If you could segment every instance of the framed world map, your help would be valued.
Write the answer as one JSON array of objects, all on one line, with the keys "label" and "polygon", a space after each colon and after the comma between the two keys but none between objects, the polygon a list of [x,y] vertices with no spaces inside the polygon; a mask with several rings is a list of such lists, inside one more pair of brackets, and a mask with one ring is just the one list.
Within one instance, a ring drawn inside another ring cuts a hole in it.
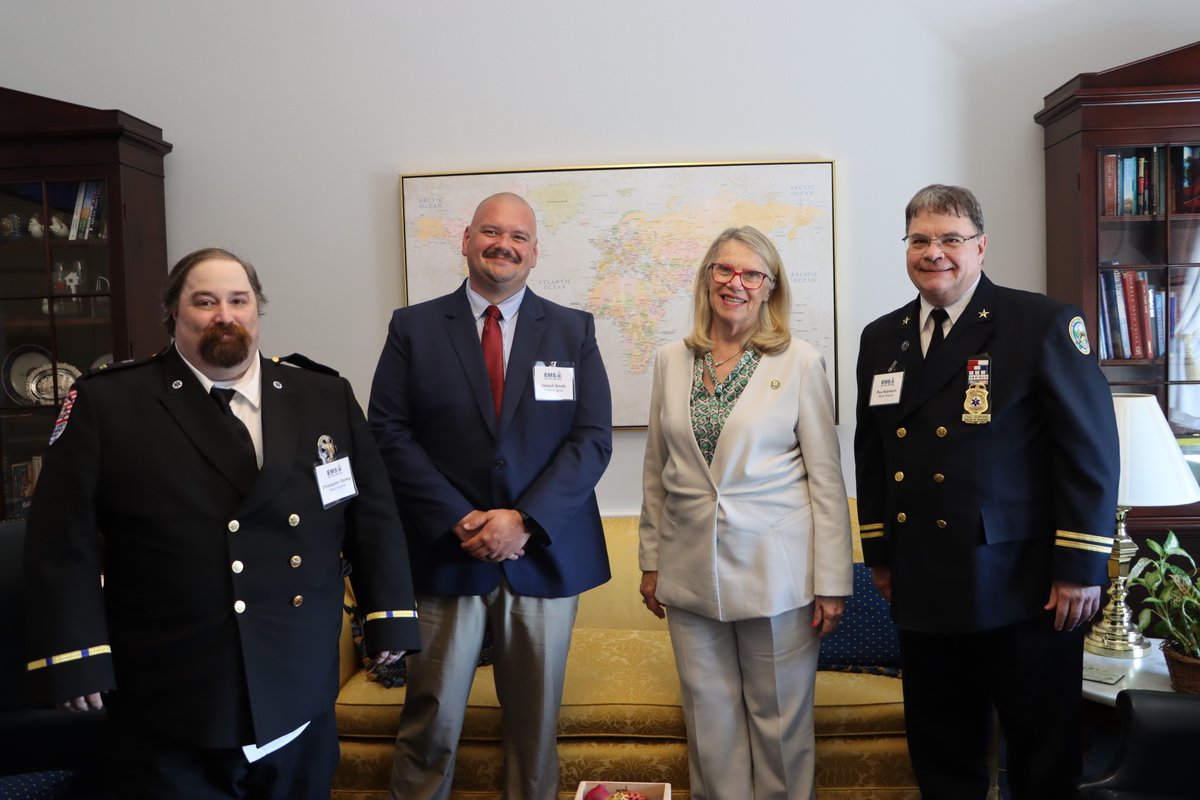
[{"label": "framed world map", "polygon": [[693,278],[709,245],[726,227],[751,225],[769,236],[781,254],[793,294],[792,331],[822,352],[837,405],[836,289],[834,251],[833,161],[600,167],[409,175],[401,176],[405,304],[411,305],[455,291],[467,274],[461,239],[478,203],[493,193],[511,190],[532,205],[538,221],[539,259],[528,280],[534,292],[558,303],[594,313],[597,336],[612,387],[614,428],[633,428],[647,425],[654,356],[661,345],[684,337],[691,328]]}]

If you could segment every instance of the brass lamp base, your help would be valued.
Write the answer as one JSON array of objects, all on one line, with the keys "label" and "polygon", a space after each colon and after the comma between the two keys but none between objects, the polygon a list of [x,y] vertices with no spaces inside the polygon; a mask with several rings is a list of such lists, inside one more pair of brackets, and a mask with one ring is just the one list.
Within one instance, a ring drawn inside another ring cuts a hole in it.
[{"label": "brass lamp base", "polygon": [[1116,533],[1108,568],[1110,583],[1108,594],[1110,601],[1102,616],[1085,637],[1084,647],[1088,652],[1109,657],[1133,659],[1144,657],[1150,650],[1150,644],[1137,627],[1131,621],[1131,610],[1126,604],[1128,574],[1132,560],[1137,551],[1136,545],[1128,535],[1126,529],[1126,517],[1129,507],[1117,507]]}]

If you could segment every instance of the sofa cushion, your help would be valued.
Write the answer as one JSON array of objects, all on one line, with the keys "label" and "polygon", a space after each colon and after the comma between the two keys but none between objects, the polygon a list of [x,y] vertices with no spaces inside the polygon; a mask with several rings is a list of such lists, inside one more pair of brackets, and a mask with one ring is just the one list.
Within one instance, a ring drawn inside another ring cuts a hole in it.
[{"label": "sofa cushion", "polygon": [[843,621],[837,630],[822,641],[818,669],[870,673],[899,676],[900,657],[897,631],[890,614],[890,606],[874,585],[869,568],[861,563],[855,563],[853,578],[853,595],[847,599]]},{"label": "sofa cushion", "polygon": [[[583,628],[574,631],[559,722],[559,739],[585,738],[592,740],[608,738],[686,739],[678,680],[668,635],[665,631]],[[904,730],[900,681],[879,675],[819,672],[814,712],[818,736],[902,734]],[[384,689],[360,671],[343,687],[337,702],[337,724],[341,736],[392,739],[397,731],[405,688]],[[479,668],[470,693],[462,737],[464,741],[500,741],[502,720],[491,666]]]}]

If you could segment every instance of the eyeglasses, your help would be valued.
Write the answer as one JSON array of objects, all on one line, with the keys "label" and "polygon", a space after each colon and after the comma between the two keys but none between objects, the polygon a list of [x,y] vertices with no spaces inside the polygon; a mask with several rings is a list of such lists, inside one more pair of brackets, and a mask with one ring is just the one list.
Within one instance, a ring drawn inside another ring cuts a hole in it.
[{"label": "eyeglasses", "polygon": [[900,240],[907,242],[908,250],[914,252],[925,252],[931,244],[936,243],[943,252],[956,251],[969,241],[977,238],[982,234],[978,233],[971,236],[964,236],[957,234],[949,234],[938,237],[931,237],[919,234],[914,234],[904,237]]},{"label": "eyeglasses", "polygon": [[751,270],[738,270],[728,265],[720,263],[712,263],[707,266],[714,281],[720,284],[729,284],[734,277],[740,277],[744,289],[752,290],[760,288],[766,280],[774,278],[762,272]]}]

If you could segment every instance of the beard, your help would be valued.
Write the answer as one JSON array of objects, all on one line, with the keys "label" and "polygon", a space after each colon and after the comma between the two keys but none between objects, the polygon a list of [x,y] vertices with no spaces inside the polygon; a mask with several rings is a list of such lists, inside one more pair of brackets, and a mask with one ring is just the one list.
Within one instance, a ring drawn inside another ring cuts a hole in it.
[{"label": "beard", "polygon": [[201,334],[198,348],[200,356],[207,362],[217,367],[226,368],[234,367],[245,362],[250,354],[251,337],[244,327],[234,322],[227,324],[211,323]]}]

